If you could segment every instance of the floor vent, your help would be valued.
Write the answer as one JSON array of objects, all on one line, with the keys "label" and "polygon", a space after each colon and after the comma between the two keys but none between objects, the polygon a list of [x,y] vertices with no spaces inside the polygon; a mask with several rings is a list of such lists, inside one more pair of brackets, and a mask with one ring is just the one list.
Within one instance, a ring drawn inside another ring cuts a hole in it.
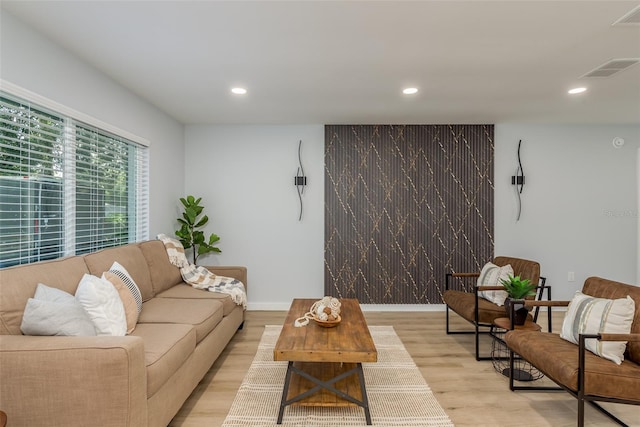
[{"label": "floor vent", "polygon": [[581,77],[609,77],[614,74],[619,72],[640,62],[640,58],[624,58],[622,59],[615,59],[611,60],[589,72]]}]

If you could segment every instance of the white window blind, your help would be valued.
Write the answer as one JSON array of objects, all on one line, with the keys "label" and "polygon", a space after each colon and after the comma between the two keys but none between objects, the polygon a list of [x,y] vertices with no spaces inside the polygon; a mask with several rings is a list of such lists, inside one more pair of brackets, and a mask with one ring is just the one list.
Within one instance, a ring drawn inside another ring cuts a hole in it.
[{"label": "white window blind", "polygon": [[148,239],[148,148],[127,139],[84,123],[5,93],[0,94],[0,267],[90,252],[99,249]]}]

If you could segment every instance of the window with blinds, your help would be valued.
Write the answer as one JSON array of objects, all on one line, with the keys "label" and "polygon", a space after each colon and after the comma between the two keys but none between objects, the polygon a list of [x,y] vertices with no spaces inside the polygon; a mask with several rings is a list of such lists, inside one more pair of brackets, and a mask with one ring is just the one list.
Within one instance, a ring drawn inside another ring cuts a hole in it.
[{"label": "window with blinds", "polygon": [[0,267],[33,262],[76,254],[81,254],[148,238],[148,148],[127,139],[89,125],[5,93],[0,93]]}]

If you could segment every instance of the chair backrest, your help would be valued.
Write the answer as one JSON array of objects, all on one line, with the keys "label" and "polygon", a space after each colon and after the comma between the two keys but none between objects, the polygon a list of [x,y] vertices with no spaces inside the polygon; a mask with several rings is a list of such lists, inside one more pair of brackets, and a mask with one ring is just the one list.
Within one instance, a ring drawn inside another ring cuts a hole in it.
[{"label": "chair backrest", "polygon": [[538,262],[520,258],[501,256],[499,256],[494,259],[493,263],[501,267],[509,264],[513,269],[515,276],[520,276],[521,279],[529,279],[532,284],[538,285],[540,281],[540,265]]},{"label": "chair backrest", "polygon": [[[616,299],[630,297],[634,300],[635,306],[635,314],[631,329],[631,333],[640,333],[640,287],[598,277],[590,277],[585,280],[582,291],[585,294],[598,298]],[[627,357],[628,359],[640,364],[640,342],[635,341],[627,343]]]}]

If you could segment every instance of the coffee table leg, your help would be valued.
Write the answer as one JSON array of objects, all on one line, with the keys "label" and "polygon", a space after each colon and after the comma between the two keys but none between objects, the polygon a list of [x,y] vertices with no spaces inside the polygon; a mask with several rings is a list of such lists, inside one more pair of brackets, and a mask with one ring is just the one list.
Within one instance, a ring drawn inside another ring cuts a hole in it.
[{"label": "coffee table leg", "polygon": [[[367,396],[362,363],[356,363],[356,367],[327,381],[322,381],[298,369],[294,366],[294,362],[289,361],[288,364],[277,422],[279,426],[282,422],[285,408],[287,405],[299,400],[308,395],[314,393],[317,389],[324,388],[329,390],[343,398],[357,404],[363,408],[367,425],[372,425],[369,404]],[[347,376],[355,374],[357,374],[362,396],[362,401],[359,401],[343,392],[334,388],[332,384]],[[315,384],[317,386],[289,400],[287,400],[292,374],[295,372]]]},{"label": "coffee table leg", "polygon": [[372,424],[369,406],[368,398],[366,392],[363,369],[361,363],[357,363],[357,370],[362,396],[362,406],[364,410],[367,426]]},{"label": "coffee table leg", "polygon": [[286,405],[287,398],[289,386],[291,378],[293,362],[289,360],[288,364],[284,385],[279,412],[277,420],[277,424],[281,424],[284,412]]}]

